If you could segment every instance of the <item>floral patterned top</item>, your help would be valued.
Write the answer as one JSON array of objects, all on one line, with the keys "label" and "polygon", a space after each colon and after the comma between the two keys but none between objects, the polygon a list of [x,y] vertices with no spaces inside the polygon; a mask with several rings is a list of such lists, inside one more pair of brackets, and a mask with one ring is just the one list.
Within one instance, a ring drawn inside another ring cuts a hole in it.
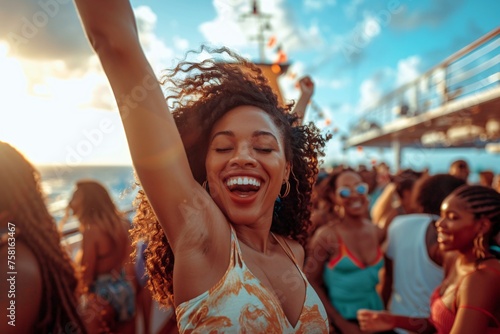
[{"label": "floral patterned top", "polygon": [[273,234],[276,240],[295,264],[300,272],[306,285],[306,294],[304,304],[298,321],[295,326],[292,326],[284,313],[277,297],[254,276],[242,260],[240,247],[234,231],[231,226],[231,253],[229,267],[220,281],[208,291],[190,300],[180,304],[176,309],[179,332],[183,334],[194,333],[311,333],[329,333],[327,314],[318,296],[298,266],[293,256]]}]

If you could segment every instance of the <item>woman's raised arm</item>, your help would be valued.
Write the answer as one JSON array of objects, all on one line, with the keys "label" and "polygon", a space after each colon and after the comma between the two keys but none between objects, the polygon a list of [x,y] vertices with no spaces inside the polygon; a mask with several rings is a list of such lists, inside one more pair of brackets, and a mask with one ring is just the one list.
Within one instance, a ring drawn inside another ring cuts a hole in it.
[{"label": "woman's raised arm", "polygon": [[[134,166],[140,181],[155,212],[174,249],[177,237],[181,234],[189,219],[182,212],[181,205],[188,205],[193,196],[193,189],[198,190],[206,200],[211,200],[193,178],[179,133],[165,101],[163,93],[154,73],[144,54],[140,44],[133,11],[128,0],[75,0],[80,17],[89,40],[98,56],[110,83],[119,108]],[[199,220],[196,228],[200,228]],[[168,225],[167,222],[176,222]]]}]

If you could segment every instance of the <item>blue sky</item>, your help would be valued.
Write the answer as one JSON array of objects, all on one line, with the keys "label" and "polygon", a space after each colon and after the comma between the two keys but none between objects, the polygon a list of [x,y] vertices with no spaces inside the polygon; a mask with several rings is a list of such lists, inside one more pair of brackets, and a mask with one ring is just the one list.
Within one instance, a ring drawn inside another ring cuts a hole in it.
[{"label": "blue sky", "polygon": [[[296,99],[299,95],[294,83],[301,75],[310,74],[317,85],[313,102],[322,110],[323,118],[310,109],[309,119],[325,129],[338,132],[329,145],[328,160],[341,160],[354,163],[366,163],[379,158],[379,151],[358,151],[342,152],[337,138],[357,120],[366,106],[400,85],[416,77],[457,51],[500,25],[500,0],[446,0],[351,0],[259,0],[260,10],[270,15],[269,28],[265,31],[266,41],[273,36],[286,54],[291,65],[289,72],[279,81],[286,99]],[[28,155],[35,163],[89,164],[130,164],[126,143],[109,87],[97,61],[84,37],[71,0],[0,0],[0,72],[0,91],[5,105],[0,109],[0,139],[10,142]],[[255,19],[241,20],[242,15],[250,12],[252,0],[212,0],[172,1],[131,0],[136,12],[143,46],[156,71],[171,66],[174,59],[181,58],[187,50],[198,49],[201,44],[229,46],[254,61],[259,61],[258,45],[250,38],[258,32]],[[479,151],[459,152],[451,150],[440,155],[442,165],[459,155],[466,155],[476,162],[483,156]],[[412,156],[403,156],[413,166],[426,166],[433,152],[413,152]],[[275,46],[265,48],[266,60],[272,62],[278,57]],[[487,158],[498,165],[499,158]],[[387,153],[383,159],[392,159]],[[476,169],[489,167],[477,165]]]}]

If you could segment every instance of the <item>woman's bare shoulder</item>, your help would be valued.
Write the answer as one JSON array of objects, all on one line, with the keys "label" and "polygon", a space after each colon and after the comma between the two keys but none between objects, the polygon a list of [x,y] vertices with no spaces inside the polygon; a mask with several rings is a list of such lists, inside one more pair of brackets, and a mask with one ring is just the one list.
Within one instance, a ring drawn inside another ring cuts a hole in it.
[{"label": "woman's bare shoulder", "polygon": [[[1,285],[7,284],[6,289],[1,289],[6,293],[5,303],[9,300],[15,302],[15,307],[19,310],[16,314],[16,330],[22,331],[31,331],[38,317],[41,305],[43,286],[41,267],[39,262],[33,250],[23,241],[17,239],[14,246],[8,244],[0,248],[1,263],[3,268],[11,268],[0,274],[2,281]],[[4,308],[3,300],[0,304]],[[20,312],[22,305],[22,312]]]},{"label": "woman's bare shoulder", "polygon": [[15,248],[16,268],[17,273],[22,272],[22,274],[28,275],[36,281],[39,280],[41,283],[41,269],[40,264],[32,248],[27,245],[24,241],[20,240],[16,240]]},{"label": "woman's bare shoulder", "polygon": [[494,295],[496,299],[500,300],[500,285],[497,284],[500,278],[500,263],[495,259],[491,259],[489,265],[482,265],[478,268],[469,274],[466,274],[459,287],[458,294],[460,298],[464,301],[464,303],[473,305],[482,300],[490,300]]}]

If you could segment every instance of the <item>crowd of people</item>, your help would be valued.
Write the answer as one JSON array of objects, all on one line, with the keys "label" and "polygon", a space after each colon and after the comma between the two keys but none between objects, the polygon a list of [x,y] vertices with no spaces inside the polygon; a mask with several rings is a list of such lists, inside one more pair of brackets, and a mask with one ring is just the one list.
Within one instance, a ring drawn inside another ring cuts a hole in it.
[{"label": "crowd of people", "polygon": [[[392,173],[385,163],[369,168],[341,166],[322,170],[320,163],[328,138],[312,124],[303,124],[305,109],[315,87],[309,76],[298,81],[302,94],[295,105],[281,105],[259,68],[226,48],[201,50],[215,56],[197,63],[182,61],[157,83],[139,42],[133,11],[128,1],[75,0],[82,24],[110,82],[121,115],[140,190],[134,204],[136,211],[131,222],[116,206],[105,186],[94,180],[79,180],[69,201],[65,218],[57,223],[47,209],[37,169],[11,145],[0,141],[0,263],[6,269],[11,248],[16,244],[16,305],[20,305],[15,328],[2,320],[0,333],[136,333],[138,312],[142,312],[145,334],[151,333],[151,299],[175,311],[160,333],[185,333],[500,333],[500,197],[493,173],[486,171],[480,174],[480,184],[470,184],[468,162],[456,160],[446,174],[431,175],[426,171],[403,170]],[[80,253],[73,258],[61,242],[60,229],[71,216],[78,220],[82,237]],[[124,101],[135,88],[147,86],[147,97],[131,104]],[[2,269],[0,287],[8,292],[9,274]],[[12,302],[2,296],[0,308],[8,310]],[[166,100],[161,84],[168,88]]]}]

